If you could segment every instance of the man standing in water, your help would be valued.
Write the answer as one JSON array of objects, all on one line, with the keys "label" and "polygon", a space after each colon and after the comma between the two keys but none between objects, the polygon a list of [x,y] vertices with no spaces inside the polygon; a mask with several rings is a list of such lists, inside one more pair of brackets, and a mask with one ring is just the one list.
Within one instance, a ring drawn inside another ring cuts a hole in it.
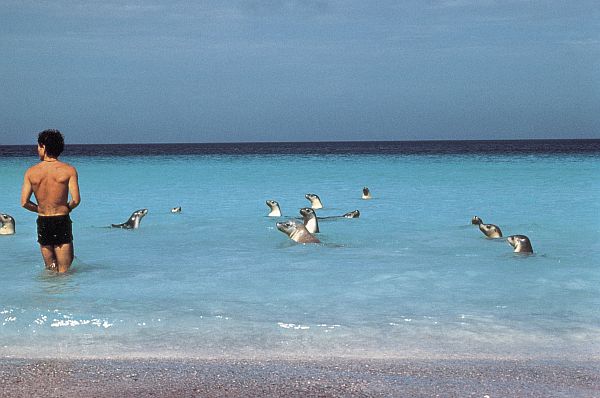
[{"label": "man standing in water", "polygon": [[[40,162],[26,171],[22,188],[21,203],[22,207],[33,212],[38,213],[37,228],[38,241],[46,268],[63,273],[67,271],[73,262],[74,256],[72,229],[72,224],[69,214],[80,202],[77,170],[72,166],[57,159],[64,149],[64,139],[59,130],[43,130],[38,137],[38,151]],[[37,204],[31,201],[32,192],[35,196]],[[69,202],[69,192],[72,198]]]}]

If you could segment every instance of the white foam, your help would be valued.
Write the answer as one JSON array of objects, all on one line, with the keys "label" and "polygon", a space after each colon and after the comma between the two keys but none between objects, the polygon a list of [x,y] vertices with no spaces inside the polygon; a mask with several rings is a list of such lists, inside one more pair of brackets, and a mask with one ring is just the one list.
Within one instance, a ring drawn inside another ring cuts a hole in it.
[{"label": "white foam", "polygon": [[74,327],[79,326],[92,325],[98,327],[108,328],[114,325],[105,320],[96,319],[86,320],[62,319],[54,319],[50,326],[53,327]]},{"label": "white foam", "polygon": [[65,320],[56,320],[56,319],[51,323],[51,327],[57,327],[70,326],[72,327],[80,325],[79,321],[75,320],[69,320],[71,319]]},{"label": "white foam", "polygon": [[330,330],[332,330],[341,327],[341,325],[337,324],[332,325],[324,324],[319,324],[316,326],[322,327],[328,329],[326,332]]},{"label": "white foam", "polygon": [[310,329],[310,326],[293,324],[294,323],[288,323],[278,322],[278,325],[283,328],[287,329],[300,330],[306,330]]}]

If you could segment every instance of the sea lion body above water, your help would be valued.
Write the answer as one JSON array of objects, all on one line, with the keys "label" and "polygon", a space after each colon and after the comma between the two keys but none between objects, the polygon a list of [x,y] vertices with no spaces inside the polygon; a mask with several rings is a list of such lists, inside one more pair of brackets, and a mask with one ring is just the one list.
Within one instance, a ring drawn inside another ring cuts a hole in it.
[{"label": "sea lion body above water", "polygon": [[280,207],[278,202],[273,200],[267,200],[266,202],[267,206],[271,209],[268,215],[270,217],[279,217],[281,216],[281,212]]},{"label": "sea lion body above water", "polygon": [[338,216],[334,216],[316,217],[320,220],[323,219],[327,220],[328,219],[350,218],[359,218],[360,216],[360,211],[358,210],[353,210],[355,211],[348,212],[342,215]]},{"label": "sea lion body above water", "polygon": [[305,226],[301,223],[297,222],[293,220],[289,220],[284,222],[278,222],[276,225],[279,230],[287,235],[291,239],[299,243],[320,243],[320,240],[310,233]]},{"label": "sea lion body above water", "polygon": [[121,224],[112,224],[111,226],[116,228],[131,229],[138,229],[142,218],[147,214],[148,210],[146,209],[139,209],[141,210],[134,211],[131,215],[129,219],[125,222]]},{"label": "sea lion body above water", "polygon": [[315,212],[312,208],[303,208],[299,210],[302,216],[304,225],[309,232],[313,234],[316,233],[320,233],[318,223],[317,216]]},{"label": "sea lion body above water", "polygon": [[532,245],[528,237],[524,235],[514,235],[507,237],[507,242],[514,248],[513,252],[518,253],[533,253]]},{"label": "sea lion body above water", "polygon": [[360,216],[360,212],[359,210],[355,210],[344,214],[342,217],[347,218],[359,218]]},{"label": "sea lion body above water", "polygon": [[306,193],[308,194],[305,194],[305,198],[309,200],[311,203],[311,208],[314,209],[319,209],[323,208],[323,205],[318,195],[310,193]]},{"label": "sea lion body above water", "polygon": [[493,224],[484,224],[482,220],[478,216],[474,216],[470,222],[474,225],[478,225],[481,232],[489,238],[500,238],[503,236],[501,231],[499,227]]},{"label": "sea lion body above water", "polygon": [[15,221],[13,217],[7,214],[0,214],[0,235],[10,235],[15,234]]},{"label": "sea lion body above water", "polygon": [[370,191],[368,187],[364,187],[362,191],[363,191],[362,195],[362,199],[365,200],[372,199],[372,197]]}]

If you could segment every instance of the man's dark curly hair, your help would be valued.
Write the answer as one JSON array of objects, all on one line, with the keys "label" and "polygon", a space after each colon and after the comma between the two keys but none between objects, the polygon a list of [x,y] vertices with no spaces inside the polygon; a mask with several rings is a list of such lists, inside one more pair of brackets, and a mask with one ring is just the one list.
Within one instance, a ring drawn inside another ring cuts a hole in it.
[{"label": "man's dark curly hair", "polygon": [[39,133],[38,138],[38,144],[45,147],[47,156],[48,155],[55,158],[59,156],[62,152],[64,148],[64,140],[63,136],[59,130],[53,129],[48,129]]}]

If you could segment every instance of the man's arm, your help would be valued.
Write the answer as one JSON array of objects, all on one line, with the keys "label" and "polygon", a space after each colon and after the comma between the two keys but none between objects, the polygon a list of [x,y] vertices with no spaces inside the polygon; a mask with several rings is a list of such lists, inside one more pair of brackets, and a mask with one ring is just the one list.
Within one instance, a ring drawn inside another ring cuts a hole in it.
[{"label": "man's arm", "polygon": [[38,205],[31,201],[31,196],[33,192],[30,180],[29,179],[29,171],[25,173],[24,181],[22,186],[21,201],[21,206],[26,209],[33,212],[38,213]]},{"label": "man's arm", "polygon": [[71,201],[68,202],[67,206],[71,212],[75,208],[80,204],[80,195],[78,181],[78,176],[77,172],[73,167],[73,173],[69,179],[68,188],[69,188],[69,192],[71,196]]}]

